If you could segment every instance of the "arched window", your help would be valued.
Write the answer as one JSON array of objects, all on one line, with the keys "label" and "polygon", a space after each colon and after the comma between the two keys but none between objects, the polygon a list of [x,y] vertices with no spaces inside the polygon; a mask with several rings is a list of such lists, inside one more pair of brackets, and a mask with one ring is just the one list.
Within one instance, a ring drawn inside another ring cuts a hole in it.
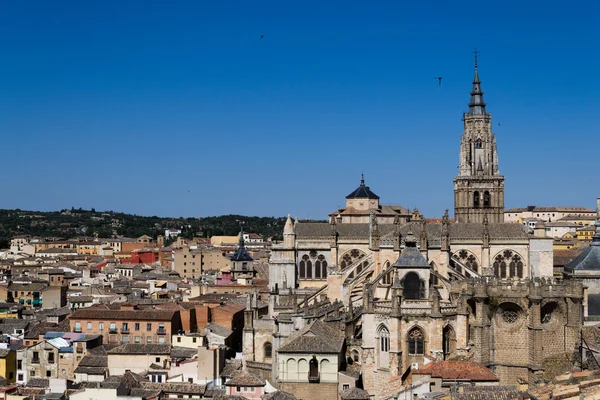
[{"label": "arched window", "polygon": [[479,208],[480,206],[480,195],[478,191],[475,191],[473,194],[473,207],[475,208]]},{"label": "arched window", "polygon": [[[479,269],[477,260],[475,256],[466,250],[461,250],[454,255],[459,258],[461,262],[473,271],[478,272],[478,268]],[[458,265],[453,265],[457,271],[463,273],[462,268]]]},{"label": "arched window", "polygon": [[419,275],[414,272],[410,272],[406,274],[403,283],[404,291],[404,295],[406,299],[420,299],[425,297],[424,289],[424,283],[420,280]]},{"label": "arched window", "polygon": [[453,329],[449,324],[443,329],[443,349],[444,359],[447,359],[449,355],[451,355],[455,350],[456,341],[456,337],[455,333]]},{"label": "arched window", "polygon": [[389,261],[384,264],[383,271],[386,272],[381,279],[381,284],[385,285],[389,285],[393,284],[393,272],[390,268],[390,264]]},{"label": "arched window", "polygon": [[524,278],[524,264],[520,255],[516,254],[510,250],[506,250],[499,254],[495,258],[495,260],[493,265],[494,269],[494,273],[497,277],[504,278]]},{"label": "arched window", "polygon": [[317,260],[315,263],[315,279],[321,279],[321,261]]},{"label": "arched window", "polygon": [[490,194],[489,191],[485,191],[484,193],[483,200],[483,207],[486,208],[490,208],[491,204]]},{"label": "arched window", "polygon": [[424,337],[423,333],[419,328],[415,327],[409,331],[408,336],[408,345],[409,355],[424,355]]},{"label": "arched window", "polygon": [[314,382],[315,383],[319,381],[319,365],[317,360],[315,356],[313,356],[309,363],[309,372],[308,379],[309,377],[309,382],[313,383]]},{"label": "arched window", "polygon": [[327,261],[323,260],[321,264],[322,266],[322,273],[321,275],[323,279],[326,279],[327,277]]},{"label": "arched window", "polygon": [[307,276],[307,263],[310,263],[308,255],[304,255],[302,258],[302,259],[299,264],[299,278],[301,279],[305,279]]},{"label": "arched window", "polygon": [[352,353],[352,358],[353,362],[359,362],[359,354],[357,350],[353,350]]},{"label": "arched window", "polygon": [[482,142],[479,138],[475,143],[475,148],[477,149],[481,149],[482,147]]},{"label": "arched window", "polygon": [[312,279],[312,263],[310,260],[305,263],[307,264],[306,271],[306,279]]},{"label": "arched window", "polygon": [[379,368],[389,368],[390,336],[389,330],[385,326],[381,325],[378,330],[379,344]]},{"label": "arched window", "polygon": [[271,358],[272,356],[272,344],[268,342],[264,344],[264,358]]},{"label": "arched window", "polygon": [[[354,249],[347,252],[341,256],[340,261],[340,265],[341,269],[343,269],[348,267],[354,264],[366,256],[367,255],[363,252],[357,249]],[[369,264],[365,261],[365,263],[361,263],[361,265],[365,264]]]}]

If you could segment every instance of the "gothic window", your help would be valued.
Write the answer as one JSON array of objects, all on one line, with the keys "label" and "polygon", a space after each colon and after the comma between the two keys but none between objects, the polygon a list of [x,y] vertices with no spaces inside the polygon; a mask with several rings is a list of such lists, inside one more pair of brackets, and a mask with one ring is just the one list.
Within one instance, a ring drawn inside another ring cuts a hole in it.
[{"label": "gothic window", "polygon": [[312,279],[312,271],[313,273],[312,267],[312,263],[310,260],[306,262],[307,267],[306,268],[306,278],[308,279]]},{"label": "gothic window", "polygon": [[315,263],[315,279],[321,279],[321,261],[319,260],[318,259]]},{"label": "gothic window", "polygon": [[272,356],[272,344],[268,342],[264,344],[264,358],[271,358]]},{"label": "gothic window", "polygon": [[489,191],[485,191],[484,193],[483,200],[483,207],[486,208],[490,208],[491,204],[490,199],[490,195]]},{"label": "gothic window", "polygon": [[321,267],[322,269],[321,276],[324,279],[328,278],[327,277],[327,261],[325,260],[323,255],[320,255],[319,257],[321,261]]},{"label": "gothic window", "polygon": [[352,353],[352,358],[353,362],[359,362],[359,354],[357,350],[353,350]]},{"label": "gothic window", "polygon": [[302,258],[302,259],[299,264],[299,278],[301,279],[305,279],[306,277],[306,269],[307,263],[310,263],[308,255],[304,255]]},{"label": "gothic window", "polygon": [[[476,257],[465,250],[460,250],[458,253],[458,257],[462,263],[473,271],[478,272],[478,263]],[[462,268],[454,262],[453,264],[454,267],[458,272],[463,273]],[[470,275],[465,270],[465,276]]]},{"label": "gothic window", "polygon": [[482,142],[479,138],[475,143],[475,148],[477,149],[481,149],[482,147]]},{"label": "gothic window", "polygon": [[388,368],[389,366],[390,337],[389,331],[384,325],[380,326],[378,331],[379,341],[379,368]]},{"label": "gothic window", "polygon": [[493,266],[494,270],[494,275],[501,278],[524,278],[524,265],[521,257],[510,250],[505,250],[500,254],[496,256]]},{"label": "gothic window", "polygon": [[475,208],[479,208],[480,204],[480,195],[478,191],[475,191],[473,195],[473,207]]},{"label": "gothic window", "polygon": [[455,333],[453,329],[449,324],[443,329],[443,349],[444,359],[447,359],[455,350],[456,341],[456,337]]},{"label": "gothic window", "polygon": [[424,337],[423,333],[420,329],[415,327],[408,333],[408,345],[409,355],[424,355]]},{"label": "gothic window", "polygon": [[[341,269],[344,269],[351,266],[351,265],[355,264],[367,255],[358,249],[354,249],[348,252],[347,252],[341,257],[340,266]],[[368,264],[368,261],[364,261],[357,266],[356,275],[360,273]],[[352,272],[351,277],[355,276]]]}]

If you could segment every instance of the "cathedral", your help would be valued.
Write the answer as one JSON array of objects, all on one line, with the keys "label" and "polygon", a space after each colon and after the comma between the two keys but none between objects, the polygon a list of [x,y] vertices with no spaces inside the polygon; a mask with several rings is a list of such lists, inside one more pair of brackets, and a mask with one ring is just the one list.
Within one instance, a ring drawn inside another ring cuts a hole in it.
[{"label": "cathedral", "polygon": [[499,172],[496,138],[492,131],[491,115],[487,112],[476,62],[469,109],[463,116],[464,129],[460,142],[460,163],[458,175],[454,180],[454,221],[446,212],[440,222],[429,222],[416,210],[410,211],[400,205],[384,205],[362,177],[359,187],[346,196],[345,207],[329,214],[328,223],[295,222],[288,216],[281,243],[273,244],[269,264],[269,316],[258,319],[249,306],[244,331],[244,360],[246,368],[265,377],[280,389],[304,394],[298,398],[322,398],[323,393],[338,394],[345,370],[352,369],[359,385],[375,399],[386,398],[383,392],[389,383],[404,379],[411,371],[436,360],[471,360],[489,367],[500,379],[501,384],[533,383],[543,375],[545,358],[574,351],[578,342],[583,318],[582,311],[583,287],[575,280],[556,280],[553,276],[553,240],[545,236],[543,227],[529,234],[521,224],[503,223],[504,199],[504,178]]}]

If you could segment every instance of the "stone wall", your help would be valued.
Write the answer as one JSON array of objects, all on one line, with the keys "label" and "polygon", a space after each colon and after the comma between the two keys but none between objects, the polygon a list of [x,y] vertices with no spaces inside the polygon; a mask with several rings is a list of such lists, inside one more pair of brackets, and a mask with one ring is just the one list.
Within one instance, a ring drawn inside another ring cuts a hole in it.
[{"label": "stone wall", "polygon": [[338,387],[337,383],[301,383],[283,382],[278,384],[280,390],[294,394],[298,400],[335,399],[339,399]]}]

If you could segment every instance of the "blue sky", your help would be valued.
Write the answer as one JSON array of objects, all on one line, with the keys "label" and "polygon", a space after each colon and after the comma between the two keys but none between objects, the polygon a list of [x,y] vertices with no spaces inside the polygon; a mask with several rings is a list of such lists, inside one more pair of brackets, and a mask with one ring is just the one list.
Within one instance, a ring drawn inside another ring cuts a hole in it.
[{"label": "blue sky", "polygon": [[[473,48],[479,48],[482,86],[496,130],[501,171],[506,177],[506,208],[535,204],[595,206],[600,186],[597,157],[600,140],[597,116],[600,109],[598,3],[571,1],[567,9],[552,1],[421,2],[308,1],[116,1],[0,2],[0,129],[3,149],[0,165],[4,173],[0,208],[52,210],[74,206],[164,216],[204,216],[230,213],[321,218],[344,203],[344,197],[356,188],[363,170],[369,186],[385,203],[416,207],[428,217],[442,216],[444,209],[453,209],[453,178],[457,173],[459,140],[473,75]],[[443,76],[442,86],[437,86],[436,76]]]}]

